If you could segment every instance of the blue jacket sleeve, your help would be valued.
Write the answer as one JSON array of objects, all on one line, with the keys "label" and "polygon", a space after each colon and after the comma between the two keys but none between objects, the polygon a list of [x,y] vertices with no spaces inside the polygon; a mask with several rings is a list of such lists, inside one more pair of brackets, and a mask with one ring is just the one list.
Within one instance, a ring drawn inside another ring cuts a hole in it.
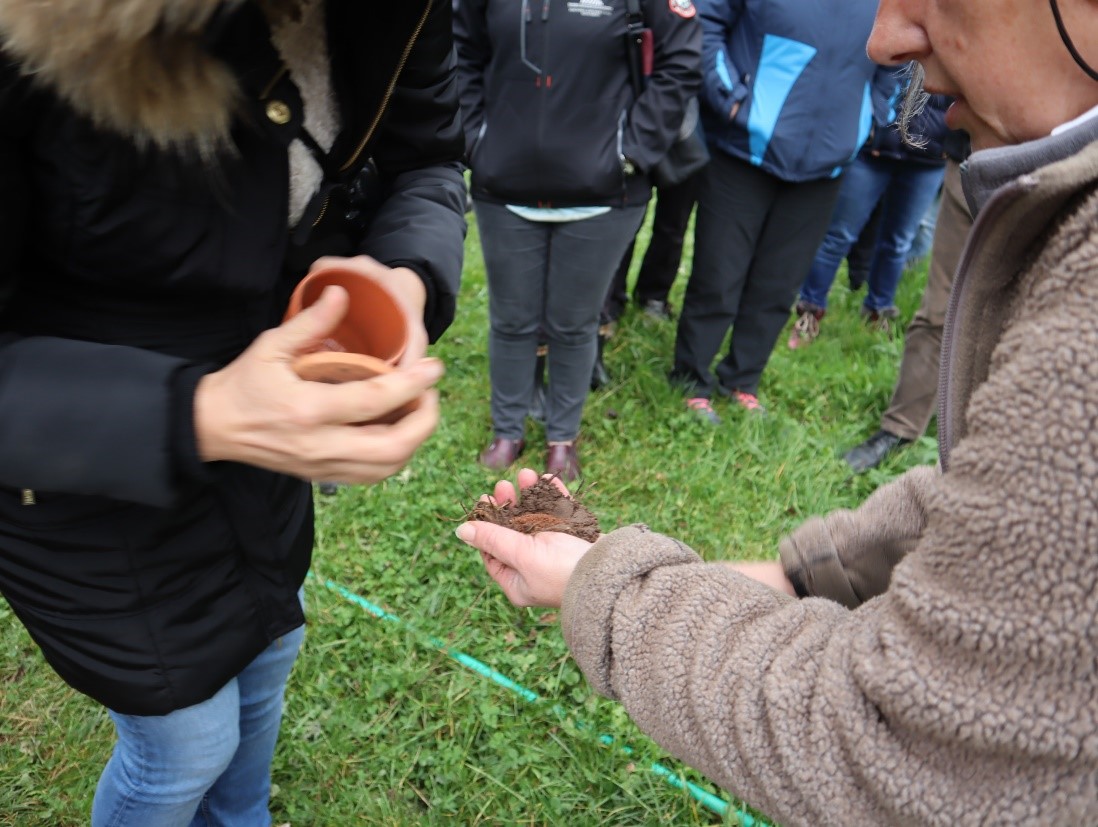
[{"label": "blue jacket sleeve", "polygon": [[703,34],[702,45],[702,78],[703,98],[712,111],[727,120],[731,120],[731,111],[734,105],[743,101],[750,90],[743,80],[744,69],[733,64],[729,49],[733,33],[744,11],[745,0],[699,0],[698,5],[699,16]]}]

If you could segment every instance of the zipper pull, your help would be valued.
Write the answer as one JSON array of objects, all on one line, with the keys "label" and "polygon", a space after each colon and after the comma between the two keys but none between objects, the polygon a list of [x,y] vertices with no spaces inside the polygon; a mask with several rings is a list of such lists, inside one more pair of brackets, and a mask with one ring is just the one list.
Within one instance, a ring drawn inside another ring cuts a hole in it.
[{"label": "zipper pull", "polygon": [[549,0],[544,0],[542,10],[542,14],[541,18],[542,22],[547,22],[549,15]]},{"label": "zipper pull", "polygon": [[36,505],[36,499],[35,492],[31,489],[22,489],[22,506],[31,506]]}]

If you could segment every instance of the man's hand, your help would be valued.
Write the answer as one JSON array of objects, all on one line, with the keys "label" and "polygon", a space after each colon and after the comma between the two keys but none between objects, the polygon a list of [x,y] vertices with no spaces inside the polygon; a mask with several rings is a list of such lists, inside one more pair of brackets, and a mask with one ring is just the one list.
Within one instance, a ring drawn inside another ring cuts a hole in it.
[{"label": "man's hand", "polygon": [[[592,544],[569,534],[550,532],[528,535],[490,523],[477,521],[464,523],[455,532],[460,539],[478,549],[489,573],[512,603],[518,606],[560,607],[568,580],[579,561]],[[496,483],[493,499],[499,504],[515,501],[515,488],[508,480]],[[538,474],[530,469],[521,469],[518,478],[520,488],[530,487],[538,480]]]}]

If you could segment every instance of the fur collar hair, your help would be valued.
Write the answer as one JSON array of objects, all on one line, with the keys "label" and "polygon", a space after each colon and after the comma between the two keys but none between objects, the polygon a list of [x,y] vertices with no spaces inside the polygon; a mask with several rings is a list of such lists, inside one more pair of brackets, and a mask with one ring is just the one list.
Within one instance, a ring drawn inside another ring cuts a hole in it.
[{"label": "fur collar hair", "polygon": [[[0,45],[37,83],[49,88],[72,107],[103,128],[131,137],[137,144],[209,154],[228,142],[233,113],[239,94],[238,84],[227,66],[202,50],[201,36],[212,15],[224,4],[236,4],[244,0],[0,0]],[[294,14],[298,0],[260,0],[260,4],[272,20]]]}]

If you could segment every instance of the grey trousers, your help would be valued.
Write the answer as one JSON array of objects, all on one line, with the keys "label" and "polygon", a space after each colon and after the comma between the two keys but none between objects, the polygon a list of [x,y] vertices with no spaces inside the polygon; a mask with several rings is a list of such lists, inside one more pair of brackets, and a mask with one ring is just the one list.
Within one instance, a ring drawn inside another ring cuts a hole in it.
[{"label": "grey trousers", "polygon": [[644,216],[645,205],[615,208],[602,215],[571,222],[542,222],[526,220],[499,204],[476,200],[474,204],[488,281],[490,330],[488,338],[491,390],[491,412],[495,437],[521,439],[533,392],[539,326],[546,336],[548,377],[545,409],[547,442],[571,441],[577,437],[597,352],[598,317],[611,279],[628,243],[634,237]]},{"label": "grey trousers", "polygon": [[972,220],[961,186],[959,164],[951,160],[947,164],[939,212],[934,234],[928,278],[921,305],[907,330],[898,380],[889,407],[882,417],[880,428],[910,441],[919,438],[925,431],[935,412],[944,321],[955,272],[972,224]]}]

